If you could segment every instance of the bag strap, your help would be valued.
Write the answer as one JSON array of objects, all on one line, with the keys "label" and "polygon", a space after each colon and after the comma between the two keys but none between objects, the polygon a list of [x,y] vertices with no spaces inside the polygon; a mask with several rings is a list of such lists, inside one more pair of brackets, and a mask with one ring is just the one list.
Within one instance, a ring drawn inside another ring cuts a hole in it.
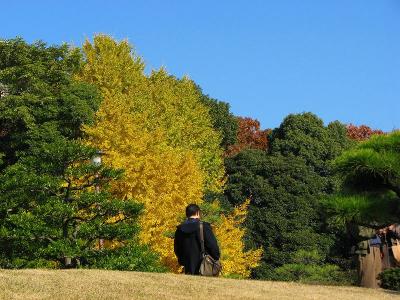
[{"label": "bag strap", "polygon": [[205,254],[204,239],[204,232],[203,223],[201,220],[199,225],[200,227],[200,236],[201,252],[202,256],[206,255]]}]

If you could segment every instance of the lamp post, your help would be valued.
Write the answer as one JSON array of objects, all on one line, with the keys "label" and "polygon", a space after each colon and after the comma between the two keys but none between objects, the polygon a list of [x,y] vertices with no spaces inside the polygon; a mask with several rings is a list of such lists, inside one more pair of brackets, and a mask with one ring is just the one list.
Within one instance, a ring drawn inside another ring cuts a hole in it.
[{"label": "lamp post", "polygon": [[[104,153],[103,151],[99,150],[97,150],[95,155],[93,156],[92,161],[93,165],[98,166],[100,166],[102,162],[102,156]],[[98,183],[99,174],[97,172],[95,175],[96,180],[95,181],[95,193],[100,193],[100,186]],[[99,241],[99,249],[103,249],[104,247],[104,239],[100,238]]]},{"label": "lamp post", "polygon": [[102,161],[102,155],[105,153],[99,150],[97,150],[95,155],[93,156],[92,161],[94,165],[99,166],[101,165]]}]

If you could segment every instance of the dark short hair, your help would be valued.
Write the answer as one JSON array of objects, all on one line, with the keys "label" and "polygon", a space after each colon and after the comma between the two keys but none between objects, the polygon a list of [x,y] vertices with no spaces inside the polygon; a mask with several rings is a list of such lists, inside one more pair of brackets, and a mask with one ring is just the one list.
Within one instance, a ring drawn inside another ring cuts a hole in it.
[{"label": "dark short hair", "polygon": [[186,214],[187,218],[188,218],[195,215],[200,211],[200,207],[196,204],[189,204],[186,208]]}]

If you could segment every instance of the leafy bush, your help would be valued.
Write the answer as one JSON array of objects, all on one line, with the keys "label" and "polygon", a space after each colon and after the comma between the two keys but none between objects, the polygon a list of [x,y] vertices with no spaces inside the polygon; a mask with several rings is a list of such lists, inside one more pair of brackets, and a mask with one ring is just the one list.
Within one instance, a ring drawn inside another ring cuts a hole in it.
[{"label": "leafy bush", "polygon": [[311,251],[301,250],[297,250],[290,259],[290,262],[274,269],[270,268],[266,265],[258,271],[263,273],[258,275],[264,278],[268,278],[272,280],[287,281],[298,281],[306,283],[338,284],[351,284],[354,280],[352,273],[343,271],[338,265],[328,264],[324,261],[324,257],[316,250]]},{"label": "leafy bush", "polygon": [[299,250],[293,254],[292,259],[292,263],[297,264],[303,264],[307,265],[314,264],[319,264],[323,261],[323,257],[322,256],[319,252],[315,250],[311,251],[307,251],[303,249]]},{"label": "leafy bush", "polygon": [[[151,251],[148,247],[131,242],[128,244],[119,248],[108,248],[101,250],[93,250],[78,258],[72,258],[72,263],[71,267],[79,267],[95,269],[121,270],[130,271],[153,272],[164,272],[167,270],[161,264],[158,255]],[[9,269],[36,268],[56,269],[64,267],[59,261],[51,259],[28,257],[18,257],[14,258],[0,257],[0,268]]]},{"label": "leafy bush", "polygon": [[379,274],[378,278],[381,280],[381,287],[385,289],[395,290],[396,291],[400,291],[400,268],[395,268],[393,269],[388,269]]},{"label": "leafy bush", "polygon": [[294,264],[293,264],[286,264],[276,269],[275,272],[279,280],[288,281],[297,281],[311,283],[326,283],[343,284],[348,282],[345,275],[338,266],[329,264],[321,265]]},{"label": "leafy bush", "polygon": [[1,257],[0,260],[0,268],[7,269],[23,269],[27,268],[56,269],[61,267],[61,265],[59,261],[41,258],[36,258],[28,257],[24,258],[20,257],[13,258]]},{"label": "leafy bush", "polygon": [[140,271],[143,272],[164,272],[167,270],[161,264],[158,256],[149,250],[146,246],[131,243],[116,249],[104,249],[100,251],[93,252],[86,263],[87,263],[89,268],[95,268],[113,270]]}]

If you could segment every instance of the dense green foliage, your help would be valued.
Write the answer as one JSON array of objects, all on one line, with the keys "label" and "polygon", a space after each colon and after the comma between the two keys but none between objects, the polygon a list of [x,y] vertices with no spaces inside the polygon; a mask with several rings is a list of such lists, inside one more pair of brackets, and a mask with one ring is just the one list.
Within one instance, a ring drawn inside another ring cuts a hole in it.
[{"label": "dense green foliage", "polygon": [[137,241],[132,241],[124,246],[116,249],[104,249],[100,251],[96,251],[89,257],[88,266],[91,268],[97,268],[111,270],[142,271],[140,272],[166,272],[168,269],[160,264],[158,255],[157,255],[145,246],[138,244]]},{"label": "dense green foliage", "polygon": [[221,141],[221,145],[225,150],[231,145],[235,144],[237,140],[238,122],[236,118],[230,111],[230,106],[228,103],[212,98],[207,95],[202,94],[201,100],[209,109],[210,116],[214,127],[217,131],[221,133],[222,140]]},{"label": "dense green foliage", "polygon": [[236,205],[249,197],[251,201],[250,211],[247,219],[248,241],[251,246],[263,246],[264,250],[263,264],[254,275],[261,278],[282,279],[287,276],[280,277],[276,270],[287,270],[290,266],[280,269],[278,268],[291,263],[292,256],[299,250],[317,251],[324,262],[331,252],[331,248],[335,241],[332,233],[326,228],[324,217],[321,213],[321,199],[326,195],[335,191],[339,181],[333,174],[330,161],[349,145],[346,135],[345,127],[336,122],[325,127],[320,119],[309,113],[295,115],[290,115],[283,122],[280,127],[274,130],[270,137],[270,151],[248,150],[241,152],[226,162],[228,177],[226,196],[231,204]]},{"label": "dense green foliage", "polygon": [[346,127],[342,124],[336,121],[324,126],[323,121],[315,115],[311,113],[304,113],[302,114],[294,114],[287,116],[279,127],[273,130],[270,136],[270,154],[278,154],[289,157],[301,157],[310,168],[317,174],[326,180],[324,190],[326,192],[331,192],[335,187],[331,161],[352,145],[346,134]]},{"label": "dense green foliage", "polygon": [[338,284],[347,284],[352,281],[353,274],[350,272],[343,272],[338,265],[327,264],[322,256],[315,250],[312,251],[300,250],[292,254],[291,263],[283,265],[275,270],[276,278],[280,280],[289,281],[297,281],[311,283]]},{"label": "dense green foliage", "polygon": [[41,42],[29,45],[20,39],[0,41],[0,82],[8,92],[0,100],[0,153],[4,153],[2,169],[16,162],[19,156],[23,156],[33,149],[32,141],[51,143],[52,139],[65,138],[71,139],[81,136],[80,127],[82,123],[90,123],[93,119],[94,112],[99,106],[100,98],[95,88],[86,84],[76,82],[72,80],[72,73],[78,69],[81,63],[81,57],[78,49],[70,49],[66,45],[49,47]]},{"label": "dense green foliage", "polygon": [[[21,262],[25,261],[45,259],[56,264],[63,263],[64,257],[83,258],[90,256],[99,238],[110,240],[121,240],[130,239],[137,230],[136,219],[142,207],[138,204],[113,198],[107,193],[105,186],[101,192],[96,193],[93,188],[96,184],[103,186],[110,180],[118,177],[120,172],[105,167],[93,165],[90,159],[96,154],[93,150],[73,142],[63,141],[63,142],[44,145],[40,156],[26,156],[17,163],[7,168],[0,176],[1,203],[0,210],[1,219],[0,224],[0,250],[3,259],[1,263],[3,267],[24,266]],[[110,218],[120,215],[122,212],[124,217],[118,222],[109,222]]]},{"label": "dense green foliage", "polygon": [[226,192],[231,203],[235,205],[250,196],[251,202],[250,212],[247,221],[248,236],[251,246],[264,246],[264,270],[260,270],[257,276],[275,277],[270,274],[274,268],[290,262],[291,254],[301,249],[313,250],[317,249],[323,253],[327,253],[331,243],[329,237],[317,233],[318,226],[317,199],[322,196],[321,192],[323,184],[319,177],[308,168],[300,158],[268,155],[262,150],[245,150],[226,162],[227,172],[230,174]]},{"label": "dense green foliage", "polygon": [[326,204],[332,218],[338,223],[345,224],[350,222],[360,224],[373,224],[382,226],[399,221],[400,203],[400,132],[394,132],[390,134],[373,136],[370,140],[362,142],[352,149],[345,152],[335,160],[335,166],[338,172],[345,179],[341,191],[332,197],[327,199]]},{"label": "dense green foliage", "polygon": [[360,143],[356,148],[346,152],[336,160],[336,166],[339,172],[346,176],[345,181],[346,186],[354,190],[364,190],[374,192],[377,190],[389,190],[395,192],[400,198],[400,132],[397,131],[390,134],[373,136],[370,140]]},{"label": "dense green foliage", "polygon": [[387,289],[398,291],[400,291],[400,268],[396,268],[392,269],[388,269],[379,274],[379,278],[381,281],[381,287]]},{"label": "dense green foliage", "polygon": [[[138,231],[137,220],[142,206],[135,202],[128,202],[111,196],[107,189],[108,182],[119,178],[123,172],[92,163],[92,159],[97,153],[96,149],[84,145],[77,140],[82,135],[81,128],[82,124],[89,124],[93,119],[100,102],[99,94],[95,88],[87,84],[75,82],[72,77],[81,64],[80,50],[71,49],[65,45],[49,47],[41,42],[30,45],[19,39],[12,40],[0,41],[0,82],[6,93],[2,93],[0,104],[0,150],[3,156],[0,177],[0,267],[10,268],[33,267],[60,267],[69,263],[78,264],[87,264],[93,256],[97,255],[97,243],[100,238],[113,242],[119,242],[120,251],[124,251],[125,243],[133,238]],[[144,250],[140,253],[145,256],[147,252]],[[137,270],[142,266],[137,263]]]}]

